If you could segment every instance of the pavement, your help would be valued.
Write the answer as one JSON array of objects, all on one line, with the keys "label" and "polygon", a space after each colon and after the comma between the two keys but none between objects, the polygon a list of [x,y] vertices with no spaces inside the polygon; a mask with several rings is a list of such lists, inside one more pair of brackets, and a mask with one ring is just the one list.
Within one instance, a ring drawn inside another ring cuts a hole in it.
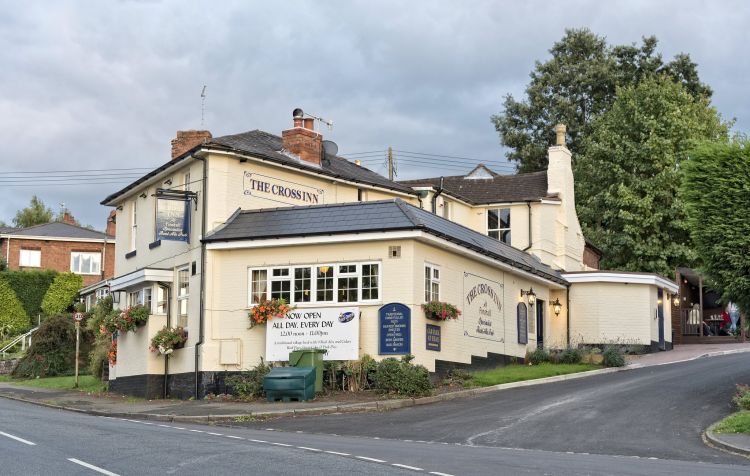
[{"label": "pavement", "polygon": [[[254,402],[250,403],[209,400],[195,401],[173,400],[157,400],[149,401],[118,396],[90,394],[79,392],[29,387],[0,381],[0,396],[54,408],[95,415],[170,422],[212,423],[262,420],[274,417],[297,417],[301,416],[385,411],[455,400],[476,398],[482,395],[524,387],[544,386],[550,383],[594,378],[609,374],[689,361],[702,358],[750,352],[750,343],[736,344],[701,344],[676,346],[672,351],[628,357],[628,365],[620,369],[604,369],[581,373],[447,393],[429,397],[411,399],[379,400],[355,403],[343,401],[322,401],[279,403]],[[734,452],[750,454],[750,441],[733,438],[717,446],[736,445]],[[570,382],[574,387],[582,385]]]}]

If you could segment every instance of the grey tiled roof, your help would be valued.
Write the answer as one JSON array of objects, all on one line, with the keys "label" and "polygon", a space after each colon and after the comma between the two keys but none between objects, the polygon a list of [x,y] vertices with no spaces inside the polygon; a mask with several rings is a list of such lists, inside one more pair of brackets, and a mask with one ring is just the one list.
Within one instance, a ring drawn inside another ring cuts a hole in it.
[{"label": "grey tiled roof", "polygon": [[112,240],[116,237],[109,236],[102,232],[62,222],[51,222],[30,227],[17,229],[7,233],[16,236],[37,236],[55,238],[63,238],[82,239],[101,240],[105,239]]},{"label": "grey tiled roof", "polygon": [[17,229],[16,228],[10,227],[0,226],[0,234],[12,233],[13,232]]},{"label": "grey tiled roof", "polygon": [[123,189],[106,197],[101,203],[106,204],[174,164],[189,157],[192,152],[199,148],[213,148],[236,152],[245,155],[249,155],[277,163],[348,181],[381,187],[409,194],[415,194],[414,190],[410,187],[388,179],[362,166],[357,165],[341,157],[328,157],[321,166],[316,166],[280,153],[282,146],[282,138],[278,136],[259,130],[254,130],[238,134],[216,137],[177,158],[166,163],[137,180]]},{"label": "grey tiled roof", "polygon": [[[541,199],[547,196],[547,171],[513,175],[499,175],[489,171],[493,174],[492,178],[466,178],[466,176],[449,176],[443,177],[443,188],[448,194],[472,204],[481,204],[518,202]],[[423,186],[440,187],[441,177],[400,181],[400,183],[413,187]]]},{"label": "grey tiled roof", "polygon": [[225,226],[206,237],[205,242],[213,242],[322,235],[395,231],[402,230],[419,230],[440,237],[514,267],[562,284],[566,284],[560,273],[543,264],[533,256],[490,237],[411,205],[399,199],[382,201],[349,203],[329,205],[290,207],[244,211],[240,211],[230,218]]}]

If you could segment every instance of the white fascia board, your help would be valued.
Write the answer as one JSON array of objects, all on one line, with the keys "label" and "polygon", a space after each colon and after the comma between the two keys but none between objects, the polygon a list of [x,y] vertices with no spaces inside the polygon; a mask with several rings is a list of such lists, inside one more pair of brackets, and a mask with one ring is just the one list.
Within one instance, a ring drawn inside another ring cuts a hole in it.
[{"label": "white fascia board", "polygon": [[383,191],[414,199],[415,195],[391,189],[345,179],[329,176],[321,173],[317,173],[313,170],[309,170],[293,167],[270,160],[268,160],[251,155],[241,154],[234,152],[203,148],[201,152],[212,154],[226,155],[254,161],[265,164],[270,164],[288,170],[316,177],[317,178],[350,185],[361,188]]},{"label": "white fascia board", "polygon": [[145,268],[116,278],[112,278],[110,284],[111,291],[118,291],[133,287],[148,282],[172,282],[174,274],[173,270],[153,269]]},{"label": "white fascia board", "polygon": [[676,283],[663,277],[649,273],[628,273],[606,272],[586,272],[584,273],[564,273],[563,277],[572,284],[579,283],[591,283],[602,282],[632,284],[642,284],[655,286],[676,294],[679,289]]},{"label": "white fascia board", "polygon": [[144,188],[147,188],[163,180],[166,176],[174,173],[175,169],[178,169],[190,163],[196,159],[191,155],[184,159],[179,161],[171,165],[156,175],[150,178],[146,181],[108,202],[104,205],[111,206],[115,206],[136,194],[142,192]]},{"label": "white fascia board", "polygon": [[74,238],[58,237],[42,236],[20,235],[14,235],[0,235],[0,238],[10,238],[16,240],[26,240],[49,241],[79,242],[82,243],[111,243],[113,244],[117,241],[114,239],[110,240],[100,239]]},{"label": "white fascia board", "polygon": [[421,232],[414,230],[407,230],[405,231],[381,232],[355,233],[328,235],[320,235],[297,237],[278,238],[216,242],[209,243],[205,246],[209,250],[223,250],[244,249],[278,247],[291,246],[353,242],[375,241],[414,238],[418,237]]},{"label": "white fascia board", "polygon": [[514,267],[472,250],[422,231],[416,230],[403,231],[360,233],[298,237],[246,240],[208,243],[206,246],[208,250],[222,250],[245,249],[308,245],[391,240],[398,239],[414,239],[418,241],[440,247],[503,270],[521,275],[530,280],[555,289],[565,289],[565,286],[555,282]]},{"label": "white fascia board", "polygon": [[110,279],[106,279],[90,285],[80,289],[79,292],[80,295],[90,294],[100,288],[107,287],[110,285]]},{"label": "white fascia board", "polygon": [[562,200],[555,200],[547,199],[543,199],[539,202],[543,204],[560,205],[562,204]]}]

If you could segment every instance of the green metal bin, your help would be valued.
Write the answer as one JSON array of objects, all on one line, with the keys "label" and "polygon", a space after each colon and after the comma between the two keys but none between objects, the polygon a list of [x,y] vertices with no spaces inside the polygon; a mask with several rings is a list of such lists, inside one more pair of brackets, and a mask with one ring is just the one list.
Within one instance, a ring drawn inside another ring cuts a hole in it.
[{"label": "green metal bin", "polygon": [[289,365],[295,367],[314,367],[316,372],[315,389],[316,392],[322,392],[323,386],[323,372],[324,366],[323,361],[323,357],[327,350],[323,349],[301,349],[290,352],[289,357]]},{"label": "green metal bin", "polygon": [[280,400],[286,402],[293,400],[303,401],[304,400],[311,400],[315,398],[315,369],[312,367],[278,367],[272,369],[264,378],[263,385],[268,401],[272,402]]}]

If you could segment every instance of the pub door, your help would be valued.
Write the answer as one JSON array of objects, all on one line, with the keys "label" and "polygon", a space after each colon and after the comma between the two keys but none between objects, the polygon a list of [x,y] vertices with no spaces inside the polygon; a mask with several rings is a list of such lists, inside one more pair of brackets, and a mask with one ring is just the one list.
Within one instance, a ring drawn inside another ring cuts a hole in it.
[{"label": "pub door", "polygon": [[543,300],[536,300],[536,324],[537,348],[544,348],[544,314],[545,304]]}]

